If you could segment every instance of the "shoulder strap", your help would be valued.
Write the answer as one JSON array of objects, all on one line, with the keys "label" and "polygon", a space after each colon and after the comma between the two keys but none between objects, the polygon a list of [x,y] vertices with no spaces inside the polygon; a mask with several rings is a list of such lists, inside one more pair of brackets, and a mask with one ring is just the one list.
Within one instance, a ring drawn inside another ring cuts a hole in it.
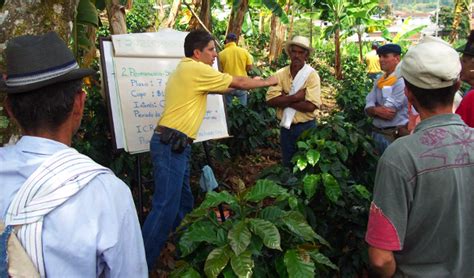
[{"label": "shoulder strap", "polygon": [[20,241],[32,260],[34,264],[38,269],[42,277],[45,276],[42,247],[42,230],[43,218],[54,209],[62,204],[88,184],[93,178],[102,173],[110,173],[110,170],[96,163],[88,157],[78,153],[75,149],[70,148],[57,152],[43,162],[38,168],[26,181],[15,196],[8,209],[5,221],[6,225],[21,225],[17,235]]}]

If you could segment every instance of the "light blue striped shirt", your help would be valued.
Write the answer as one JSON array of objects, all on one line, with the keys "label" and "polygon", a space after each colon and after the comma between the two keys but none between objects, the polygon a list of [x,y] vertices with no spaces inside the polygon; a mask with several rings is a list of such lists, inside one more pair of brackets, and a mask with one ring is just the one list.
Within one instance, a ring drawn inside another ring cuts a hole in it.
[{"label": "light blue striped shirt", "polygon": [[[140,227],[130,190],[122,181],[112,174],[101,174],[95,178],[79,192],[53,211],[44,217],[43,231],[42,235],[44,259],[47,277],[114,277],[147,277],[148,273]],[[38,137],[24,136],[18,141],[16,145],[0,148],[0,217],[4,220],[9,205],[18,190],[26,180],[44,160],[56,152],[69,147],[56,141]]]},{"label": "light blue striped shirt", "polygon": [[383,106],[395,109],[397,112],[395,116],[392,120],[387,120],[376,117],[374,117],[373,121],[373,125],[378,128],[393,127],[408,124],[408,101],[404,93],[404,87],[405,87],[403,79],[399,78],[396,83],[392,86],[388,86],[384,91],[377,87],[377,83],[380,77],[374,83],[373,89],[366,97],[366,104],[365,109],[370,107]]}]

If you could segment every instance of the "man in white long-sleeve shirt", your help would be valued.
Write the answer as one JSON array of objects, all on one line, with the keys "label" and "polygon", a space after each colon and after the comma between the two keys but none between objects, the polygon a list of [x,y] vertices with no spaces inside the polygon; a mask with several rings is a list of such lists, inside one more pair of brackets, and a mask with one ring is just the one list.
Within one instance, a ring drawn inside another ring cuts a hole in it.
[{"label": "man in white long-sleeve shirt", "polygon": [[79,127],[82,117],[86,95],[82,89],[82,78],[92,74],[93,70],[79,69],[71,52],[56,33],[51,32],[40,36],[25,35],[11,39],[6,48],[7,76],[0,83],[0,91],[7,93],[6,108],[10,116],[21,126],[23,137],[14,145],[0,148],[0,219],[8,226],[15,226],[18,230],[17,236],[41,276],[56,277],[147,277],[148,273],[140,227],[130,189],[108,169],[99,165],[70,147],[73,136]]}]

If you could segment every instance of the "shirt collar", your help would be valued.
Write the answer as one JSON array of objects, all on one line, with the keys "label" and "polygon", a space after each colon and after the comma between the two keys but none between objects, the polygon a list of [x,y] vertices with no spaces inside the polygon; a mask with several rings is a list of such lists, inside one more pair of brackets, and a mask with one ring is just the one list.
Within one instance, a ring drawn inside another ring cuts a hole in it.
[{"label": "shirt collar", "polygon": [[225,44],[224,48],[233,47],[231,46],[236,46],[236,43],[234,42],[230,42],[226,44]]},{"label": "shirt collar", "polygon": [[436,115],[422,121],[417,125],[414,132],[419,132],[430,128],[451,125],[458,125],[467,126],[462,120],[458,114],[454,114],[450,113],[451,114],[446,114]]},{"label": "shirt collar", "polygon": [[20,140],[16,144],[17,148],[22,152],[33,153],[38,154],[49,155],[53,154],[58,151],[63,149],[70,148],[64,144],[57,141],[52,140],[40,137],[28,136],[22,136]]}]

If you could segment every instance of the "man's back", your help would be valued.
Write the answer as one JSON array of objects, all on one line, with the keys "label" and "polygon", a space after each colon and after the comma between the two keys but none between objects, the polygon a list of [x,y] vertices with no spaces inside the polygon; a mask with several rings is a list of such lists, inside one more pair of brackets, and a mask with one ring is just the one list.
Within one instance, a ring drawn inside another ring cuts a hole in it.
[{"label": "man's back", "polygon": [[380,65],[379,58],[375,50],[372,50],[366,54],[365,58],[367,66],[367,72],[370,73],[380,73],[381,71]]},{"label": "man's back", "polygon": [[237,46],[235,42],[227,43],[224,50],[219,53],[219,61],[221,65],[223,72],[229,74],[233,76],[247,76],[247,66],[252,65],[252,59],[248,51],[242,48]]},{"label": "man's back", "polygon": [[474,273],[474,200],[474,129],[467,127],[457,115],[445,114],[432,117],[423,121],[417,126],[414,134],[397,140],[387,148],[380,161],[377,171],[376,185],[366,241],[372,246],[388,250],[393,250],[397,264],[397,275],[412,277],[471,277]]},{"label": "man's back", "polygon": [[[147,271],[143,249],[143,244],[134,206],[130,192],[127,186],[115,176],[110,174],[100,174],[75,195],[44,217],[42,237],[44,261],[47,277],[93,277],[103,273],[107,277],[127,276],[132,277],[147,277]],[[37,137],[24,136],[16,145],[0,149],[0,180],[2,180],[2,188],[0,195],[0,216],[4,219],[10,203],[27,178],[49,157],[56,152],[68,147],[56,141]]]}]

